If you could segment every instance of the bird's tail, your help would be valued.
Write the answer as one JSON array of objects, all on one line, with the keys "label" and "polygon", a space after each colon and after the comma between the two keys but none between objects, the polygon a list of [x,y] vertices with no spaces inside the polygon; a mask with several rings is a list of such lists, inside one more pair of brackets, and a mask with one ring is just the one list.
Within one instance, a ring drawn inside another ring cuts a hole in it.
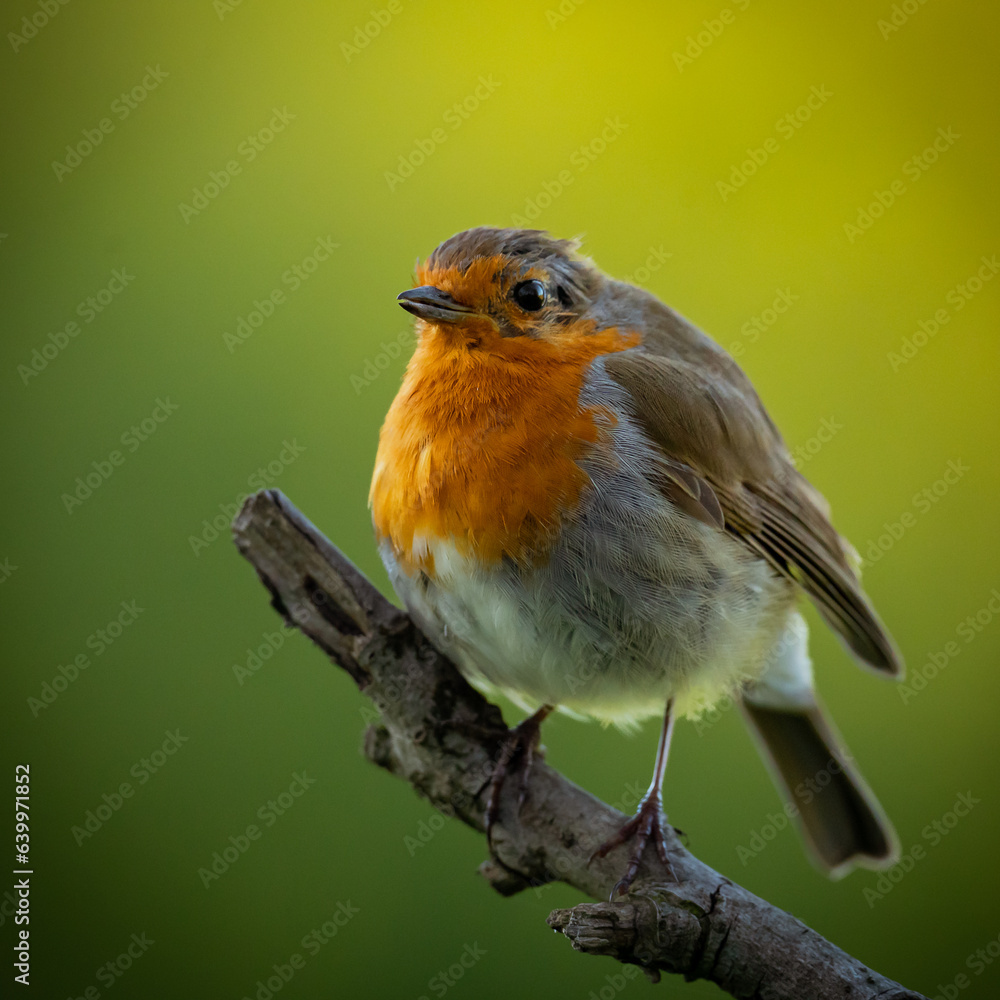
[{"label": "bird's tail", "polygon": [[806,841],[819,864],[834,878],[842,877],[856,865],[872,868],[884,868],[894,863],[898,856],[897,838],[892,827],[870,790],[852,765],[851,757],[819,705],[785,708],[766,707],[743,700],[744,713],[772,766],[777,782],[796,812]]}]

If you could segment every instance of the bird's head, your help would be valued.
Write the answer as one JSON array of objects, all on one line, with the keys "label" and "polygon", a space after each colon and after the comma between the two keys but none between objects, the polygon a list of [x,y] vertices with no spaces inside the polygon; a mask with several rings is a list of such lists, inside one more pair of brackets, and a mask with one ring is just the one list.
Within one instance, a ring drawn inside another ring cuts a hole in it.
[{"label": "bird's head", "polygon": [[417,286],[398,295],[399,305],[455,343],[486,349],[510,338],[555,341],[577,322],[586,318],[604,277],[595,267],[576,253],[576,242],[551,238],[542,231],[479,227],[459,233],[441,244],[417,271]]}]

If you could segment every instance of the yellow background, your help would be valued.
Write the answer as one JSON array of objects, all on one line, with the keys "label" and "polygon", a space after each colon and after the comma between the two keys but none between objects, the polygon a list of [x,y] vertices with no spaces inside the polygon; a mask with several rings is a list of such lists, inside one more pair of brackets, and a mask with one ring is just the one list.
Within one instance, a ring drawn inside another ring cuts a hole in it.
[{"label": "yellow background", "polygon": [[[558,236],[583,235],[585,249],[609,274],[634,276],[739,356],[808,476],[832,502],[837,526],[863,551],[876,547],[866,586],[908,660],[911,680],[950,641],[960,652],[914,697],[858,669],[813,614],[813,647],[822,694],[908,849],[921,844],[926,856],[872,904],[873,873],[829,883],[810,866],[791,828],[744,864],[737,853],[781,806],[735,712],[703,731],[679,726],[665,789],[668,811],[702,859],[797,916],[876,969],[930,995],[965,973],[968,998],[997,995],[1000,962],[976,975],[965,959],[998,939],[997,621],[988,610],[970,643],[956,630],[1000,588],[995,524],[999,279],[955,307],[947,297],[998,250],[997,17],[988,3],[926,1],[883,38],[891,3],[579,4],[432,5],[398,0],[363,48],[352,40],[372,19],[371,4],[67,3],[49,17],[39,5],[17,0],[0,17],[3,120],[0,258],[5,499],[0,545],[4,666],[4,761],[32,764],[33,979],[44,996],[247,997],[296,951],[308,959],[280,996],[439,996],[431,980],[476,943],[487,952],[451,990],[453,996],[590,996],[619,971],[612,962],[578,956],[543,924],[548,910],[580,899],[565,885],[503,901],[477,878],[483,838],[449,820],[419,850],[406,847],[434,814],[413,792],[358,755],[366,699],[301,636],[289,637],[242,686],[233,671],[280,625],[252,571],[223,534],[194,554],[190,540],[244,492],[256,469],[279,463],[274,482],[383,588],[389,587],[373,547],[365,498],[380,423],[413,345],[395,295],[410,284],[414,262],[455,231],[526,215]],[[558,717],[545,728],[550,763],[610,802],[647,783],[657,734],[650,725],[635,739]],[[209,889],[196,874],[304,769],[316,783]],[[78,847],[72,830],[125,780],[136,794]],[[223,337],[276,287],[288,293],[269,319],[231,351]],[[96,974],[142,932],[155,942],[109,990]],[[117,449],[124,462],[71,512],[62,496]],[[188,741],[141,786],[129,772],[176,728]],[[338,901],[360,910],[316,956],[300,940],[336,913]],[[144,610],[100,656],[87,641],[132,599]],[[282,279],[323,237],[340,245],[295,291]],[[106,287],[115,268],[135,277],[89,324],[76,306]],[[29,704],[81,652],[92,661],[44,710]],[[132,452],[121,440],[160,400],[178,407]],[[906,188],[859,236],[844,229],[896,179]],[[949,320],[895,371],[890,357],[943,307]],[[74,318],[81,328],[36,376],[18,372]],[[113,127],[74,170],[53,169],[106,117]],[[241,167],[196,216],[181,211],[232,159]],[[772,152],[725,200],[717,184],[767,143]],[[276,108],[295,116],[250,160],[240,145],[269,124]],[[963,792],[979,801],[936,845],[929,834]],[[400,184],[385,178],[433,135],[445,136]],[[816,87],[831,95],[796,128],[778,126]],[[783,290],[796,299],[763,333],[750,326]],[[658,996],[715,997],[715,987],[669,980]],[[958,137],[923,170],[913,165],[943,129]],[[141,86],[151,67],[162,79],[129,109],[119,95]],[[601,153],[594,143],[610,117],[624,126]],[[969,467],[953,484],[933,490],[951,461]],[[42,25],[19,44],[23,17]]]}]

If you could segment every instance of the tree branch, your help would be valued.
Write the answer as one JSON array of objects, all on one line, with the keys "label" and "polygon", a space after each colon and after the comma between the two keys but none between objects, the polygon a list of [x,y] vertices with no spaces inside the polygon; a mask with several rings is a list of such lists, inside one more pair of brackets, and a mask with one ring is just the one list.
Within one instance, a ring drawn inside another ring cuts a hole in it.
[{"label": "tree branch", "polygon": [[[393,606],[278,490],[267,490],[248,498],[232,525],[236,543],[271,594],[271,605],[348,672],[382,716],[365,734],[364,751],[371,760],[406,781],[441,811],[483,832],[486,790],[507,733],[500,711],[469,686],[449,660],[436,651],[404,612]],[[645,874],[622,901],[584,904],[550,913],[548,924],[565,935],[576,949],[640,966],[655,980],[661,970],[713,982],[735,997],[767,1000],[927,1000],[876,973],[785,913],[701,863],[675,839],[668,845],[676,881],[670,881],[654,852],[648,852]],[[589,864],[590,854],[619,828],[625,818],[538,759],[531,772],[529,793],[518,814],[516,780],[505,785],[494,842],[497,857],[481,864],[480,872],[502,896],[561,880],[595,899],[604,899],[620,874],[620,851]]]}]

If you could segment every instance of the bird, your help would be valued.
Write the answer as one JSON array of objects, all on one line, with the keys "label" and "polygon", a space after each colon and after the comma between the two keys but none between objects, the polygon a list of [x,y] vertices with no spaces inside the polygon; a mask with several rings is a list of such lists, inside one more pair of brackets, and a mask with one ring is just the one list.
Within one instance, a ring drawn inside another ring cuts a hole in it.
[{"label": "bird", "polygon": [[606,275],[571,241],[537,230],[479,226],[449,237],[417,268],[415,285],[398,294],[399,305],[416,318],[416,347],[380,431],[369,497],[376,544],[391,581],[414,621],[472,684],[488,695],[504,694],[531,716],[512,729],[492,782],[485,824],[490,835],[507,771],[522,757],[527,775],[542,721],[554,710],[633,731],[644,718],[663,716],[652,781],[634,816],[594,852],[591,860],[629,844],[632,850],[610,898],[627,893],[652,849],[671,872],[662,784],[676,718],[696,719],[726,698],[735,699],[803,833],[810,857],[836,878],[856,867],[887,868],[899,855],[894,829],[860,774],[816,693],[801,600],[805,596],[858,662],[887,677],[901,676],[903,660],[861,586],[859,555],[832,526],[828,502],[803,476],[748,378],[723,348],[650,292]]}]

